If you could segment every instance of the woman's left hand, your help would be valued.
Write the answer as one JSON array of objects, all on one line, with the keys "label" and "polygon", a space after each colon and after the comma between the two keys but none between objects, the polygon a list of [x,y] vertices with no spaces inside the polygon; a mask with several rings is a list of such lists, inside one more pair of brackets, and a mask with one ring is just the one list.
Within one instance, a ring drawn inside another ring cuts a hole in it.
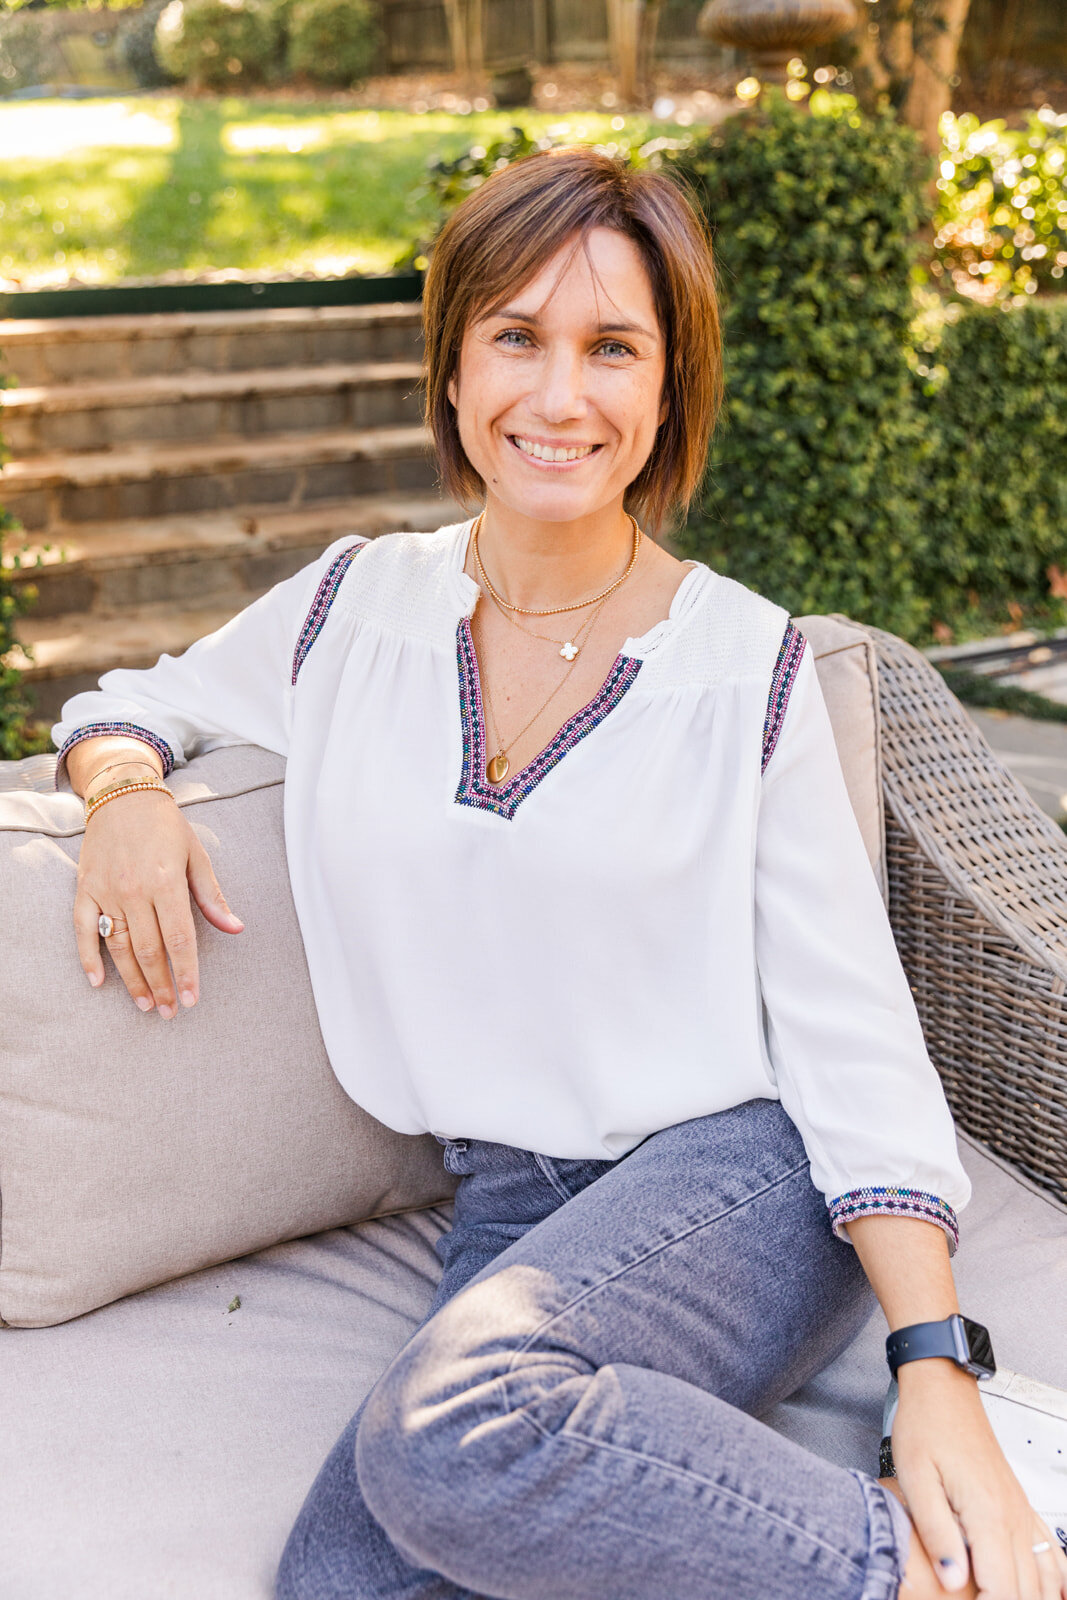
[{"label": "woman's left hand", "polygon": [[[972,1574],[979,1600],[1067,1600],[1067,1561],[1055,1536],[1035,1514],[1001,1450],[982,1405],[975,1379],[946,1360],[930,1359],[903,1365],[898,1372],[899,1404],[892,1432],[892,1448],[900,1490],[917,1532],[945,1591],[963,1590]],[[1035,1553],[1033,1546],[1048,1543],[1049,1549]]]}]

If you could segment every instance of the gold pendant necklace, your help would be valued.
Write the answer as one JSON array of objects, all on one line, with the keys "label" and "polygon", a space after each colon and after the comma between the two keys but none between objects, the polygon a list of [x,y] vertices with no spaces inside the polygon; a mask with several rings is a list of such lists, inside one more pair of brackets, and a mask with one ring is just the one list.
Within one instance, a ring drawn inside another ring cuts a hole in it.
[{"label": "gold pendant necklace", "polygon": [[561,641],[554,637],[541,634],[535,630],[524,627],[508,612],[493,601],[498,613],[508,624],[525,637],[538,639],[557,645],[559,656],[570,664],[576,659],[582,647],[576,640],[582,636],[579,629],[575,638]]},{"label": "gold pendant necklace", "polygon": [[[547,697],[524,727],[505,744],[500,740],[496,715],[492,703],[488,680],[482,685],[485,706],[493,725],[497,752],[486,764],[486,778],[491,785],[498,786],[505,781],[510,771],[510,763],[506,752],[517,743],[539,718],[562,688],[568,677],[572,658],[567,658],[567,669]],[[577,639],[585,644],[608,598],[604,596],[578,632]],[[580,648],[580,644],[573,647],[576,656]]]},{"label": "gold pendant necklace", "polygon": [[[635,518],[627,512],[633,529],[633,545],[629,561],[623,573],[606,588],[589,599],[558,607],[537,609],[519,607],[508,602],[492,585],[481,561],[478,538],[485,514],[483,510],[476,519],[471,535],[471,550],[479,580],[503,617],[521,632],[557,645],[560,657],[565,661],[567,670],[524,727],[505,744],[501,740],[488,682],[482,686],[485,706],[493,725],[497,750],[485,766],[486,779],[493,787],[502,784],[511,772],[507,751],[518,743],[545,711],[567,681],[570,667],[577,658],[606,602],[632,573],[637,560],[643,535]],[[580,610],[594,607],[587,619],[571,638],[561,641],[526,629],[517,622],[513,613],[529,616],[547,616]]]}]

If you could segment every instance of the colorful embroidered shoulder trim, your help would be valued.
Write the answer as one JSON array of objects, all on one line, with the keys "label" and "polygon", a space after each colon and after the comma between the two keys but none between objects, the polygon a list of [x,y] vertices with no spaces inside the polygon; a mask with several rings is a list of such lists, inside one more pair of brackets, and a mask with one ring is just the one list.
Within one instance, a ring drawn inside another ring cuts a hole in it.
[{"label": "colorful embroidered shoulder trim", "polygon": [[562,726],[551,742],[531,763],[502,785],[490,785],[485,778],[486,748],[484,716],[479,676],[469,619],[462,618],[457,631],[457,647],[463,743],[461,779],[455,795],[455,802],[494,813],[511,821],[521,803],[572,748],[596,728],[621,700],[640,672],[642,661],[619,655],[597,695]]},{"label": "colorful embroidered shoulder trim", "polygon": [[365,547],[368,541],[363,540],[345,549],[333,561],[321,581],[300,633],[293,657],[291,683],[296,684],[299,671],[324,624],[329,611],[351,562]]},{"label": "colorful embroidered shoulder trim", "polygon": [[772,675],[764,726],[761,771],[765,771],[775,748],[781,731],[789,699],[806,645],[806,640],[793,623],[788,622]]},{"label": "colorful embroidered shoulder trim", "polygon": [[119,736],[136,738],[150,746],[163,760],[163,778],[167,777],[174,768],[174,759],[170,745],[163,738],[151,731],[135,724],[117,721],[102,721],[88,724],[78,729],[65,740],[58,754],[56,773],[56,787],[68,753],[78,744],[87,739],[105,736]]},{"label": "colorful embroidered shoulder trim", "polygon": [[857,1218],[876,1215],[893,1215],[911,1217],[941,1225],[948,1237],[950,1255],[954,1254],[958,1244],[959,1234],[957,1218],[951,1206],[934,1194],[907,1188],[886,1186],[872,1186],[849,1191],[828,1203],[833,1233],[839,1238],[847,1238],[842,1225]]}]

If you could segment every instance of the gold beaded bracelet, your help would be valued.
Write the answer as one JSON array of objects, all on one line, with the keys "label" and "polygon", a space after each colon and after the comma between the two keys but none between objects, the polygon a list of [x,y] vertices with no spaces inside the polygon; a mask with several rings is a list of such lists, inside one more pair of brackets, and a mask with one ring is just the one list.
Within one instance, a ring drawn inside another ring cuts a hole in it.
[{"label": "gold beaded bracelet", "polygon": [[123,794],[138,792],[157,791],[174,798],[173,793],[161,780],[133,780],[116,786],[102,792],[86,805],[86,823],[95,812],[103,806]]}]

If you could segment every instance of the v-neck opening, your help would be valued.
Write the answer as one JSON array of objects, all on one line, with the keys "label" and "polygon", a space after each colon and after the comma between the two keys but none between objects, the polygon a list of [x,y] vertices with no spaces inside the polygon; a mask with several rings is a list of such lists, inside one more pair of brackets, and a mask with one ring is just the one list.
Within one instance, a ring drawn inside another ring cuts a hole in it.
[{"label": "v-neck opening", "polygon": [[480,673],[469,617],[464,615],[457,626],[457,646],[462,734],[462,770],[454,802],[513,819],[520,804],[582,739],[588,736],[620,702],[640,672],[642,662],[620,652],[597,693],[561,726],[549,743],[512,777],[494,786],[486,777],[487,743]]},{"label": "v-neck opening", "polygon": [[462,769],[454,803],[488,811],[512,821],[520,804],[580,741],[589,735],[620,702],[638,675],[646,655],[657,650],[689,614],[716,574],[702,564],[692,562],[673,595],[668,614],[641,635],[626,639],[596,694],[560,727],[555,735],[521,770],[496,786],[486,778],[487,740],[479,664],[470,623],[482,590],[464,569],[475,518],[460,527],[452,558],[452,579],[464,609],[457,627],[456,640],[462,735]]}]

